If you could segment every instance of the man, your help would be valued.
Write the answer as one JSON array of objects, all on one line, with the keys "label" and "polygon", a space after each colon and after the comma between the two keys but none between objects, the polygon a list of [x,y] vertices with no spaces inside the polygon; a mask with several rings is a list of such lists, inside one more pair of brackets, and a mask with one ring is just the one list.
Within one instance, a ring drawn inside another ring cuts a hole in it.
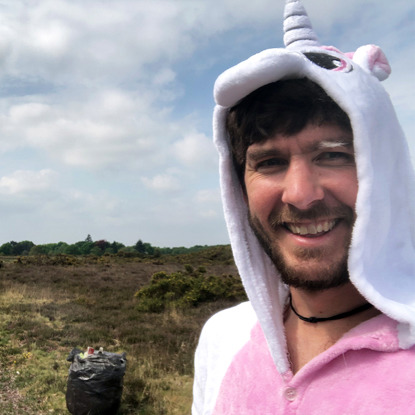
[{"label": "man", "polygon": [[415,414],[414,388],[415,340],[415,247],[414,179],[407,146],[388,97],[380,83],[390,72],[387,61],[380,49],[373,46],[360,47],[354,54],[345,55],[334,48],[324,48],[319,45],[302,5],[297,0],[287,0],[285,24],[285,49],[267,50],[230,69],[219,77],[215,86],[216,107],[214,117],[215,141],[220,154],[221,184],[225,215],[235,259],[250,301],[213,316],[203,329],[196,354],[193,415],[300,414]]}]

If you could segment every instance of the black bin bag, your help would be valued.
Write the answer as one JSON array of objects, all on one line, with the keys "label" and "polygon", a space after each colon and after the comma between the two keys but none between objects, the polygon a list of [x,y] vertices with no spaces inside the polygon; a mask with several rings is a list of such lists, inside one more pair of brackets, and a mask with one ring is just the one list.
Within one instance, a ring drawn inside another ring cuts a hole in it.
[{"label": "black bin bag", "polygon": [[66,400],[67,408],[72,415],[116,415],[120,405],[123,387],[123,378],[126,368],[126,353],[119,354],[100,351],[90,354],[85,357],[81,350],[77,349],[73,349],[66,360],[71,362],[69,372],[67,385]]}]

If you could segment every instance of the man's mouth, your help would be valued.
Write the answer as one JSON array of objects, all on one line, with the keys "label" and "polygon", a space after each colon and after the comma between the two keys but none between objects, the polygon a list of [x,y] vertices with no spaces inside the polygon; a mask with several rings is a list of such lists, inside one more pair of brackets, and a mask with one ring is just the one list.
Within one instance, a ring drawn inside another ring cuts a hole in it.
[{"label": "man's mouth", "polygon": [[321,234],[329,231],[333,229],[337,222],[336,220],[325,220],[323,221],[313,222],[305,224],[306,223],[291,223],[285,222],[284,227],[294,234],[304,236]]}]

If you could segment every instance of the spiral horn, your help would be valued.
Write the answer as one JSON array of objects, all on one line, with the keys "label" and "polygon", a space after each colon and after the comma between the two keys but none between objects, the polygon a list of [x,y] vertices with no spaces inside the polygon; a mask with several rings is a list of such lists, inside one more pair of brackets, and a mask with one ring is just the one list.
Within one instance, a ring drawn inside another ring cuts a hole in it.
[{"label": "spiral horn", "polygon": [[299,0],[286,0],[284,16],[284,43],[287,48],[297,48],[303,46],[318,46],[320,45],[317,37],[313,29],[309,18],[305,9]]}]

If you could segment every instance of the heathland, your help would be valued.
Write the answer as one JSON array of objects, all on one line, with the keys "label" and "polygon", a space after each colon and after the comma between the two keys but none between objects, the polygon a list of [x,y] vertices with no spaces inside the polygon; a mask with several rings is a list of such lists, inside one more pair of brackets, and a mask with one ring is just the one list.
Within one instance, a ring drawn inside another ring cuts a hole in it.
[{"label": "heathland", "polygon": [[127,355],[127,369],[125,375],[120,415],[134,414],[151,415],[189,414],[192,399],[193,357],[202,325],[212,313],[244,300],[245,296],[228,245],[207,248],[192,254],[152,256],[111,255],[95,256],[43,255],[2,258],[0,270],[0,414],[67,414],[65,397],[68,371],[70,364],[66,359],[73,348],[85,349],[89,346]]}]

